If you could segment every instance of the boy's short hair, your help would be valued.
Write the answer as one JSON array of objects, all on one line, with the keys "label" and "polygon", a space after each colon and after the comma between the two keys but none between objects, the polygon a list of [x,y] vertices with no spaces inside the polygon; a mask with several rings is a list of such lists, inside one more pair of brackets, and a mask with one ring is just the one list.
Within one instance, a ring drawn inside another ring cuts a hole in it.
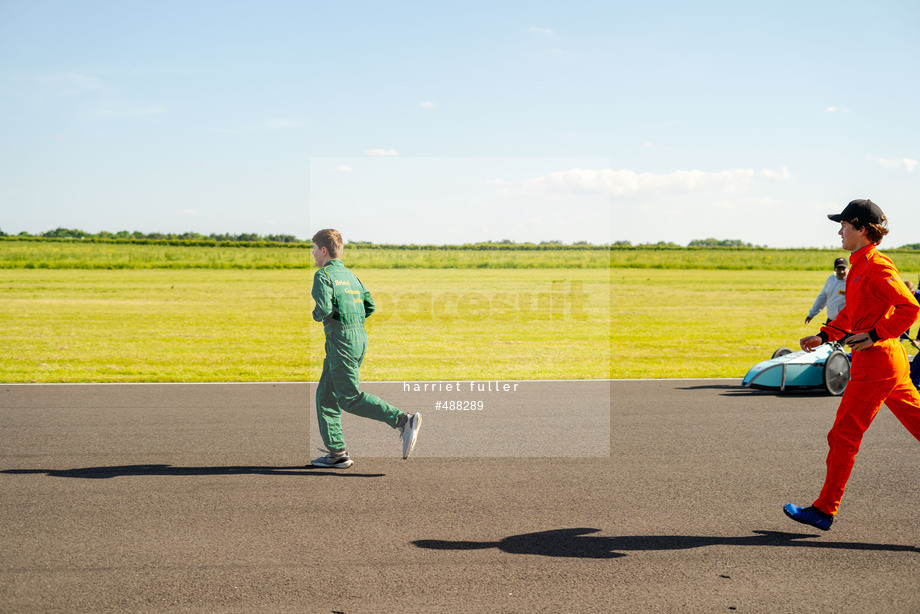
[{"label": "boy's short hair", "polygon": [[341,257],[344,247],[344,242],[339,231],[334,229],[324,229],[319,231],[313,236],[312,240],[313,246],[325,247],[332,258],[337,258]]},{"label": "boy's short hair", "polygon": [[880,244],[884,236],[888,234],[887,221],[886,215],[882,214],[879,223],[863,223],[858,219],[848,220],[851,225],[857,230],[865,228],[866,232],[866,238],[872,243],[876,245]]}]

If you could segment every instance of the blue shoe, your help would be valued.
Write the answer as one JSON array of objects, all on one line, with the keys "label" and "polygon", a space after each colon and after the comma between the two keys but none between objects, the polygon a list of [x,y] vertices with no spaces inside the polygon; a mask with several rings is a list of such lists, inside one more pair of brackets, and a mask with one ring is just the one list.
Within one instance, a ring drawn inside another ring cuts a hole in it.
[{"label": "blue shoe", "polygon": [[833,521],[833,516],[825,513],[812,506],[805,508],[800,507],[790,503],[785,505],[783,509],[784,513],[792,519],[798,522],[809,525],[824,531],[829,530]]}]

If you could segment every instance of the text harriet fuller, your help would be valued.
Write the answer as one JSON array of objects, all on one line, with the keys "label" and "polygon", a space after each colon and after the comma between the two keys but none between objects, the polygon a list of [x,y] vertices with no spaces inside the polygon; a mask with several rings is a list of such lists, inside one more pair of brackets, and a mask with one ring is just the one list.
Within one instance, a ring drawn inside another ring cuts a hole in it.
[{"label": "text harriet fuller", "polygon": [[475,381],[465,382],[454,381],[456,382],[403,382],[403,392],[513,392],[517,390],[519,382],[507,382],[491,381],[479,382]]}]

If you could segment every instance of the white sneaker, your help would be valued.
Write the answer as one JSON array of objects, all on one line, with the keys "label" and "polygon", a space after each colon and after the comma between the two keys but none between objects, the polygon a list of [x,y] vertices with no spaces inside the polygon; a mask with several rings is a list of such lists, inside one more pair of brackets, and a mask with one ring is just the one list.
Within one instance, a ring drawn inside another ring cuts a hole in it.
[{"label": "white sneaker", "polygon": [[416,442],[421,423],[421,416],[419,412],[407,416],[407,420],[403,426],[399,428],[403,445],[403,460],[407,459],[413,450]]},{"label": "white sneaker", "polygon": [[312,460],[311,463],[314,466],[330,468],[343,469],[347,468],[354,464],[347,451],[344,454],[337,456],[328,453],[324,456]]}]

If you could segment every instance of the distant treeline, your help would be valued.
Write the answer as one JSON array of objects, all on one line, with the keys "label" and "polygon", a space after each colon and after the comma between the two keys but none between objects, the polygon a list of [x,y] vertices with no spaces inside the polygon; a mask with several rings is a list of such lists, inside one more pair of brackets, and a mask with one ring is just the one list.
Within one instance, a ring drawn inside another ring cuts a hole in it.
[{"label": "distant treeline", "polygon": [[[312,241],[299,239],[291,235],[259,235],[254,233],[202,235],[198,233],[175,234],[130,232],[124,231],[113,233],[104,231],[95,234],[73,229],[60,228],[35,235],[23,232],[12,236],[0,230],[0,240],[27,241],[137,244],[206,247],[273,247],[312,248]],[[483,242],[458,245],[382,244],[363,241],[352,241],[345,244],[351,248],[397,250],[536,250],[573,249],[589,250],[608,249],[609,245],[596,245],[583,241],[567,244],[560,241],[546,241],[538,243],[517,243],[506,240],[498,242]]]},{"label": "distant treeline", "polygon": [[[279,247],[311,248],[313,242],[285,234],[260,235],[255,233],[232,234],[228,233],[204,235],[199,233],[189,232],[179,234],[131,232],[127,231],[90,233],[80,230],[61,227],[35,235],[24,231],[11,236],[0,229],[0,239],[36,241],[68,241],[185,246]],[[509,240],[469,243],[458,245],[403,244],[384,244],[362,241],[348,241],[347,246],[371,249],[431,250],[527,250],[582,249],[586,250],[603,249],[663,249],[710,248],[771,249],[764,245],[755,245],[735,239],[708,238],[691,241],[685,246],[670,242],[645,243],[633,244],[629,241],[617,241],[610,244],[593,244],[586,241],[579,241],[569,244],[554,240],[537,243],[519,243]],[[903,250],[920,250],[920,242],[895,248]]]},{"label": "distant treeline", "polygon": [[119,242],[154,241],[185,242],[198,244],[203,243],[235,243],[310,244],[291,235],[282,234],[265,236],[253,233],[231,234],[227,233],[221,234],[213,233],[208,235],[192,232],[178,234],[130,232],[129,231],[89,233],[79,229],[71,229],[59,227],[33,236],[27,232],[21,232],[15,235],[8,235],[0,229],[0,237],[8,237],[26,239],[41,239],[96,240]]},{"label": "distant treeline", "polygon": [[[185,246],[280,247],[312,248],[311,240],[302,240],[292,235],[261,235],[254,233],[231,234],[227,233],[206,235],[190,232],[180,234],[129,232],[129,231],[89,233],[79,229],[57,228],[34,236],[24,231],[12,236],[0,230],[0,239],[36,241],[79,241],[89,243],[117,243]],[[475,250],[541,250],[564,249],[604,249],[611,246],[605,244],[597,245],[584,241],[566,244],[560,241],[545,241],[538,243],[518,243],[508,240],[454,245],[381,244],[363,241],[349,241],[346,246],[374,249],[431,250],[452,250],[456,249]],[[630,246],[629,242],[621,242],[616,245]]]}]

